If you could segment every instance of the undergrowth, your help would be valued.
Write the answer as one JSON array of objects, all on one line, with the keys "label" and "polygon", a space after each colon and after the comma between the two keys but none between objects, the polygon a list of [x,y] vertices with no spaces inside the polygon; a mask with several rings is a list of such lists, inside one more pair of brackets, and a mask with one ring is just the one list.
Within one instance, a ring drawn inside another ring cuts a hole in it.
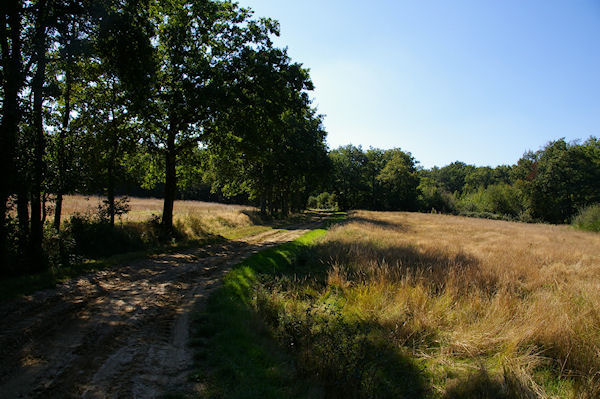
[{"label": "undergrowth", "polygon": [[600,232],[600,204],[595,204],[584,208],[575,216],[572,222],[572,225],[579,229],[584,230],[596,232]]}]

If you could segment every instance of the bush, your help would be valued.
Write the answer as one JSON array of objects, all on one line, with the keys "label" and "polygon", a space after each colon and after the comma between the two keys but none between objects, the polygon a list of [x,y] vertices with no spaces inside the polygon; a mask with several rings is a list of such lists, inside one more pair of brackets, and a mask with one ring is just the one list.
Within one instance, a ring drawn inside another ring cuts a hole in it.
[{"label": "bush", "polygon": [[[481,186],[478,190],[462,195],[458,202],[458,207],[462,215],[487,215],[486,218],[510,219],[519,218],[524,212],[524,207],[520,190],[507,184],[492,185],[485,189]],[[499,217],[492,217],[489,215],[496,215]]]},{"label": "bush", "polygon": [[418,198],[420,210],[430,212],[455,213],[457,207],[455,195],[433,185],[420,185],[419,188],[420,193]]},{"label": "bush", "polygon": [[577,228],[589,231],[600,232],[600,204],[594,204],[588,206],[581,209],[577,215],[573,218],[572,225]]}]

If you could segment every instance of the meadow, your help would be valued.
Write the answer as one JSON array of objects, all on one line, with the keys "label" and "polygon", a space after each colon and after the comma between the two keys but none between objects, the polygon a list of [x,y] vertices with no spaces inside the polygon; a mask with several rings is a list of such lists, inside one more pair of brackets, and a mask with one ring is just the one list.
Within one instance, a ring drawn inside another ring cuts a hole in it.
[{"label": "meadow", "polygon": [[353,211],[346,222],[332,228],[300,258],[298,264],[285,272],[259,278],[252,295],[254,311],[269,327],[281,346],[294,355],[299,374],[313,377],[323,385],[326,397],[551,398],[600,398],[600,235],[576,230],[567,226],[517,223],[432,214]]},{"label": "meadow", "polygon": [[[207,233],[216,234],[223,233],[227,234],[232,228],[247,227],[252,225],[258,220],[257,209],[250,206],[225,204],[210,202],[180,200],[175,202],[174,209],[174,221],[179,227],[183,227],[189,234],[195,234],[192,227],[196,225],[196,233],[200,233],[200,227]],[[133,224],[159,218],[162,214],[163,200],[155,198],[148,198],[128,197],[128,211],[116,220],[119,222]],[[69,195],[64,197],[63,205],[62,220],[67,221],[74,215],[94,216],[106,197],[77,195]]]}]

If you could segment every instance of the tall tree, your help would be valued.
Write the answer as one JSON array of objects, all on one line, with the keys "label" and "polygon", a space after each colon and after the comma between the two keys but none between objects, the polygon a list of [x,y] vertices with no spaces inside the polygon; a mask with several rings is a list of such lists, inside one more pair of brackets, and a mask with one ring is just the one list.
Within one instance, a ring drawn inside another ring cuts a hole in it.
[{"label": "tall tree", "polygon": [[19,94],[24,83],[24,76],[22,56],[22,27],[23,17],[22,2],[18,0],[5,0],[0,7],[1,12],[0,31],[0,73],[2,105],[2,112],[0,126],[0,167],[3,172],[0,178],[0,264],[7,265],[7,201],[14,188],[15,165],[15,153],[17,130],[20,119]]},{"label": "tall tree", "polygon": [[386,151],[387,162],[377,177],[385,188],[384,194],[385,208],[391,210],[416,210],[418,193],[417,189],[419,182],[415,161],[411,154],[398,149],[394,149]]},{"label": "tall tree", "polygon": [[236,78],[228,67],[244,49],[270,45],[269,35],[277,32],[277,25],[269,19],[251,20],[251,12],[230,1],[198,1],[176,0],[168,2],[156,1],[153,6],[156,35],[155,39],[158,64],[156,73],[159,81],[152,99],[154,105],[150,140],[155,150],[163,154],[165,169],[165,186],[162,225],[166,231],[171,231],[173,220],[173,207],[176,195],[178,158],[182,152],[206,140],[227,96],[227,83]]},{"label": "tall tree", "polygon": [[239,77],[230,91],[236,100],[231,102],[219,126],[219,134],[212,137],[209,143],[212,179],[215,188],[220,188],[228,195],[235,195],[243,192],[259,202],[262,212],[287,214],[289,210],[304,207],[309,192],[327,172],[327,162],[321,118],[310,107],[310,102],[306,92],[313,89],[307,70],[297,63],[292,63],[284,50],[273,48],[245,50],[233,65]]}]

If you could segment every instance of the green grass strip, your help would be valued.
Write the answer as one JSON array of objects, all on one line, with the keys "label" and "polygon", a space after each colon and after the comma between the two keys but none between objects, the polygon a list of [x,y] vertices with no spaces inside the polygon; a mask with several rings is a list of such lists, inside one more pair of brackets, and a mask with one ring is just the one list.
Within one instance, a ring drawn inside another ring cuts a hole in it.
[{"label": "green grass strip", "polygon": [[301,398],[321,396],[315,383],[300,379],[295,371],[293,358],[279,347],[251,306],[253,289],[261,277],[276,275],[291,267],[299,255],[308,250],[326,233],[326,229],[318,229],[307,233],[294,241],[255,254],[238,265],[225,276],[222,286],[210,296],[205,313],[198,314],[195,321],[193,343],[197,348],[197,359],[198,371],[191,376],[204,384],[206,388],[203,397],[212,398]]}]

